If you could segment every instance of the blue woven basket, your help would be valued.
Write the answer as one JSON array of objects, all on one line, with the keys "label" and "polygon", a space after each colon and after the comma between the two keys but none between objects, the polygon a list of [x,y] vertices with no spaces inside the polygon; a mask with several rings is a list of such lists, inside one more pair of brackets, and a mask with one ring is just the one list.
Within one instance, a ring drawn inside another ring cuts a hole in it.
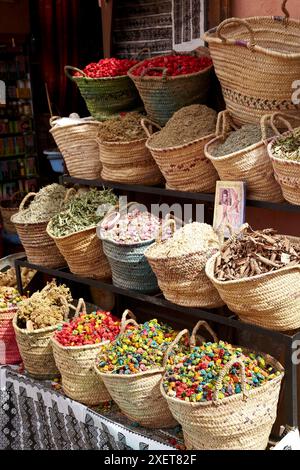
[{"label": "blue woven basket", "polygon": [[144,254],[144,252],[148,246],[155,242],[153,240],[147,241],[132,245],[120,245],[110,240],[103,239],[103,250],[108,259],[112,273],[113,284],[118,287],[146,293],[152,292],[158,289],[157,279]]}]

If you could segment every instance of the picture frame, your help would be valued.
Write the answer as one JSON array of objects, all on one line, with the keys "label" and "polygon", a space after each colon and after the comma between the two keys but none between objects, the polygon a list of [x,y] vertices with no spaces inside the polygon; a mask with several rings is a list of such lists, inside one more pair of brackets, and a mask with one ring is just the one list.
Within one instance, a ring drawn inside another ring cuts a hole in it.
[{"label": "picture frame", "polygon": [[246,192],[246,183],[235,181],[217,181],[216,186],[214,212],[213,227],[215,231],[226,238],[230,237],[230,227],[234,232],[238,232],[240,228],[245,222]]}]

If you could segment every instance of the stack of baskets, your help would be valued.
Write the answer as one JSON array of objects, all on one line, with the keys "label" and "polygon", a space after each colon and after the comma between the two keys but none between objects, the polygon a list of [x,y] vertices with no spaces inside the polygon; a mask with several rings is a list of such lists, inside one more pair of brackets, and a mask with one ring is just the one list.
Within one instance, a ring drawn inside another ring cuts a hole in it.
[{"label": "stack of baskets", "polygon": [[245,19],[231,18],[224,21],[217,28],[207,31],[202,38],[208,43],[216,73],[220,81],[227,108],[236,124],[257,123],[264,114],[274,111],[286,111],[299,116],[300,105],[293,101],[293,83],[299,79],[300,73],[300,21],[291,19],[286,7],[287,0],[282,1],[283,17],[253,17]]}]

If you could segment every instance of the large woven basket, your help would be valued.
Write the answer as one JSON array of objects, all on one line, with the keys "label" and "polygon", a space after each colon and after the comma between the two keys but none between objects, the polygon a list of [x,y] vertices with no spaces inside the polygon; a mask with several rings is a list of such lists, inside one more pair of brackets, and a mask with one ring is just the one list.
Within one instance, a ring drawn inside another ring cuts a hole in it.
[{"label": "large woven basket", "polygon": [[88,180],[95,179],[100,179],[101,173],[101,164],[99,156],[99,146],[96,139],[100,123],[90,120],[83,120],[83,122],[79,124],[71,124],[63,126],[55,125],[58,117],[51,117],[50,122],[51,127],[50,131],[59,149],[63,156],[68,171],[71,177],[79,178]]},{"label": "large woven basket", "polygon": [[[19,328],[17,324],[17,313],[13,319],[13,326],[15,333],[18,346],[25,369],[31,376],[37,379],[51,379],[59,376],[59,371],[55,363],[52,347],[51,339],[57,329],[58,325],[56,325],[30,331],[26,329]],[[68,318],[70,305],[61,305],[65,320]]]},{"label": "large woven basket", "polygon": [[[175,112],[183,107],[196,103],[206,103],[210,87],[211,72],[213,67],[212,65],[201,71],[193,74],[174,76],[171,77],[167,76],[167,69],[162,69],[162,76],[147,76],[147,72],[151,71],[151,67],[145,70],[141,76],[137,76],[133,75],[134,70],[141,65],[137,64],[129,70],[128,74],[135,84],[143,101],[148,117],[155,122],[161,125],[165,125]],[[199,48],[196,55],[209,55],[207,48]]]},{"label": "large woven basket", "polygon": [[19,210],[20,201],[18,201],[18,197],[20,196],[20,192],[16,192],[12,197],[10,200],[2,200],[0,203],[0,210],[2,219],[3,227],[6,232],[10,234],[15,234],[17,233],[15,225],[11,221],[11,217],[16,214]]},{"label": "large woven basket", "polygon": [[[245,375],[245,368],[243,360],[243,356],[234,358],[225,365],[220,374],[216,384],[216,388],[211,402],[192,403],[168,396],[161,382],[161,392],[167,403],[174,417],[182,426],[185,444],[188,450],[265,450],[268,444],[268,440],[277,414],[277,408],[281,384],[284,374],[283,366],[272,357],[264,354],[260,354],[266,362],[281,373],[277,377],[261,386],[250,390],[246,390]],[[242,387],[241,393],[222,399],[218,399],[218,391],[225,376],[236,363],[239,363]],[[192,349],[195,343],[194,335],[198,325],[196,325],[190,343]],[[187,329],[179,334],[188,333]]]},{"label": "large woven basket", "polygon": [[[275,177],[280,185],[285,199],[292,204],[300,205],[300,161],[294,161],[280,158],[275,155],[273,151],[274,146],[277,142],[280,137],[287,137],[293,135],[295,132],[290,124],[284,117],[280,116],[280,120],[284,122],[288,128],[288,132],[279,137],[280,133],[277,132],[278,137],[270,142],[267,149],[271,162],[273,166]],[[296,131],[297,135],[299,135],[300,127]],[[275,115],[273,118],[277,116]]]},{"label": "large woven basket", "polygon": [[[99,78],[97,79],[87,77],[83,71],[77,68],[70,66],[65,66],[65,73],[67,77],[76,83],[91,115],[96,119],[100,121],[114,117],[123,111],[128,111],[134,109],[139,105],[139,100],[138,93],[134,84],[127,75],[123,76]],[[82,75],[79,77],[73,75],[74,72],[78,72]]]},{"label": "large woven basket", "polygon": [[[155,245],[151,245],[144,253],[157,278],[159,286],[166,299],[176,304],[189,307],[200,307],[213,308],[222,306],[224,304],[217,291],[205,274],[205,265],[208,258],[208,252],[201,251],[188,253],[181,255],[164,256],[160,258],[153,253],[156,244],[163,243],[162,238],[161,231]],[[215,240],[211,240],[211,255],[218,251],[219,245]],[[174,220],[170,219],[165,224],[172,227],[173,233],[176,229],[176,224]]]},{"label": "large woven basket", "polygon": [[[147,138],[125,142],[105,142],[98,139],[100,150],[100,159],[103,166],[101,175],[104,180],[132,184],[152,185],[159,184],[163,179],[161,174],[147,147],[145,145]],[[156,124],[151,123],[152,131],[154,127],[160,128]],[[143,120],[141,124],[145,129]]]},{"label": "large woven basket", "polygon": [[[55,268],[63,266],[65,264],[65,260],[59,251],[55,243],[47,233],[47,229],[48,221],[36,223],[19,223],[15,221],[16,214],[10,219],[15,226],[19,237],[26,253],[27,258],[30,263],[51,268]],[[20,204],[18,212],[24,210],[26,202],[32,197],[36,196],[36,193],[29,193]]]},{"label": "large woven basket", "polygon": [[[17,344],[13,327],[12,321],[16,312],[17,312],[17,306],[16,308],[8,310],[1,309],[0,314],[0,364],[4,365],[7,364],[13,364],[21,362],[21,358]],[[10,289],[9,287],[4,289]]]},{"label": "large woven basket", "polygon": [[163,175],[166,181],[166,188],[174,190],[196,192],[205,192],[209,193],[214,192],[216,182],[218,179],[218,175],[213,165],[206,157],[204,153],[205,145],[215,137],[214,133],[203,137],[192,142],[174,147],[164,148],[153,148],[152,143],[153,137],[149,136],[146,144]]},{"label": "large woven basket", "polygon": [[[89,406],[96,406],[111,399],[109,394],[103,382],[97,376],[94,369],[94,365],[96,357],[103,345],[109,341],[98,344],[79,346],[62,346],[53,336],[51,339],[55,363],[61,375],[63,390],[68,397]],[[74,317],[78,316],[82,308],[84,313],[86,313],[85,303],[80,298]]]},{"label": "large woven basket", "polygon": [[[95,370],[99,377],[104,383],[112,398],[117,404],[123,413],[131,420],[144,427],[151,428],[167,428],[177,425],[169,410],[167,403],[163,398],[160,391],[160,383],[164,372],[164,368],[158,368],[139,373],[132,375],[120,375],[101,373],[95,364]],[[122,323],[120,334],[123,334],[127,325],[132,322],[137,328],[139,326],[132,318]]]},{"label": "large woven basket", "polygon": [[260,142],[233,153],[218,157],[213,156],[215,149],[228,137],[230,128],[237,129],[232,122],[228,111],[219,112],[216,133],[216,137],[205,145],[204,151],[207,158],[212,162],[222,181],[244,181],[247,185],[247,198],[249,199],[276,202],[282,202],[283,198],[281,190],[279,185],[275,179],[272,166],[268,157],[266,142],[266,128],[269,115],[263,116],[261,120],[262,134],[262,138]]},{"label": "large woven basket", "polygon": [[[208,260],[206,267],[206,273],[209,278],[230,310],[237,314],[243,321],[273,330],[282,331],[294,330],[300,327],[300,298],[299,294],[300,276],[300,264],[295,266],[282,268],[275,271],[237,280],[223,281],[216,279],[214,272],[215,264],[218,253]],[[300,245],[300,238],[288,237],[295,245]]]},{"label": "large woven basket", "polygon": [[275,111],[286,111],[299,114],[300,108],[299,104],[293,103],[293,83],[300,78],[300,20],[291,20],[285,6],[288,0],[284,0],[282,6],[285,17],[252,17],[245,20],[237,18],[231,18],[224,21],[216,28],[212,29],[205,33],[203,39],[208,43],[216,73],[221,83],[223,94],[227,108],[233,117],[235,122],[241,124],[258,122],[264,113]]}]

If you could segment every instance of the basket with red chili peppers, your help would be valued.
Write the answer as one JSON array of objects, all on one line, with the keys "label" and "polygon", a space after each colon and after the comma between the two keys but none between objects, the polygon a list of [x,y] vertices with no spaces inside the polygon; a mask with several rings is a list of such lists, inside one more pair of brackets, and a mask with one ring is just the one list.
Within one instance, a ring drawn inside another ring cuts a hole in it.
[{"label": "basket with red chili peppers", "polygon": [[62,377],[62,386],[64,391],[67,396],[80,402],[90,406],[105,402],[110,400],[110,396],[102,381],[98,379],[92,367],[94,363],[101,346],[114,340],[118,335],[120,331],[120,321],[109,312],[98,310],[91,313],[87,313],[84,301],[80,299],[74,319],[59,326],[52,340],[54,359]]},{"label": "basket with red chili peppers", "polygon": [[144,104],[149,119],[163,126],[172,116],[175,112],[183,107],[193,104],[199,104],[207,102],[210,84],[210,73],[213,67],[212,61],[207,52],[197,50],[195,54],[168,55],[155,57],[151,59],[146,59],[132,67],[128,73],[129,77],[133,80],[139,92]]},{"label": "basket with red chili peppers", "polygon": [[76,83],[86,103],[88,110],[95,119],[102,120],[108,119],[117,115],[123,111],[129,111],[135,109],[140,106],[137,90],[127,74],[128,70],[133,66],[137,65],[139,61],[135,60],[109,58],[111,59],[102,59],[98,62],[94,62],[87,65],[83,70],[70,66],[65,66],[65,75]]}]

